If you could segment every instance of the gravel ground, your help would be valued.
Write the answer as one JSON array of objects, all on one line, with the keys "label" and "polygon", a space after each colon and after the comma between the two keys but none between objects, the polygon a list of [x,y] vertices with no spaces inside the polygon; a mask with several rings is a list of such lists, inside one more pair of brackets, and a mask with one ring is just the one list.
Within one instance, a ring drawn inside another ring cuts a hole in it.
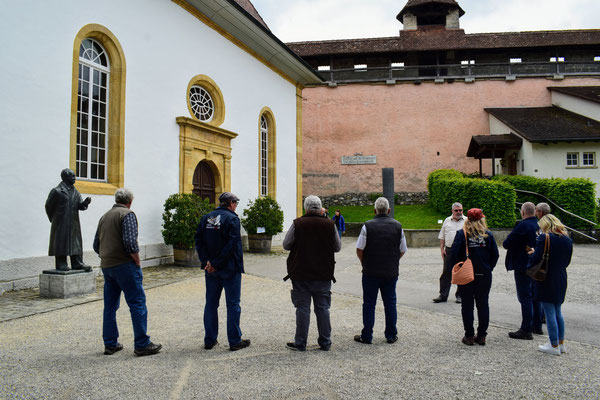
[{"label": "gravel ground", "polygon": [[[351,337],[361,329],[361,301],[358,297],[334,293],[332,308],[333,346],[328,353],[317,348],[314,319],[311,327],[309,352],[301,353],[289,351],[284,346],[294,335],[294,309],[290,300],[290,284],[247,275],[243,278],[242,301],[242,326],[244,337],[252,339],[252,347],[232,353],[226,348],[224,303],[220,308],[221,324],[220,345],[209,352],[202,348],[203,338],[202,317],[204,282],[200,277],[148,290],[149,332],[153,340],[163,344],[164,350],[157,356],[138,358],[133,356],[131,323],[125,301],[117,316],[125,350],[112,356],[102,356],[101,326],[102,302],[95,302],[11,321],[0,323],[0,399],[149,399],[224,399],[318,399],[429,398],[486,399],[524,398],[533,399],[561,398],[598,399],[600,391],[600,348],[573,342],[567,343],[568,353],[557,358],[535,351],[542,338],[531,341],[513,341],[497,328],[491,326],[489,345],[469,347],[459,343],[463,333],[459,317],[399,306],[399,341],[391,345],[384,343],[382,309],[378,307],[374,345],[356,344]],[[412,279],[428,281],[440,273],[438,262],[426,267],[407,257],[403,262]],[[511,289],[509,283],[502,283],[502,273],[493,290]]]}]

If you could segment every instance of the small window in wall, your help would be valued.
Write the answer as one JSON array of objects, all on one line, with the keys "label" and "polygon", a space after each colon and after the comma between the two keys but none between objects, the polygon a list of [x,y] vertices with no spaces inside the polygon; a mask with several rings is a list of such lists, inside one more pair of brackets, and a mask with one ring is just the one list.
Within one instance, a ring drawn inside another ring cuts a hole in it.
[{"label": "small window in wall", "polygon": [[197,85],[193,85],[190,89],[189,94],[189,98],[190,106],[193,112],[197,119],[204,122],[209,122],[213,117],[215,108],[213,100],[210,94],[206,89],[201,86]]},{"label": "small window in wall", "polygon": [[367,64],[355,64],[354,67],[355,70],[358,71],[366,71],[367,69]]},{"label": "small window in wall", "polygon": [[323,66],[318,66],[318,71],[330,71],[331,67],[328,65],[321,65]]},{"label": "small window in wall", "polygon": [[461,63],[461,65],[473,65],[475,64],[475,60],[462,60]]},{"label": "small window in wall", "polygon": [[549,61],[552,62],[564,62],[565,60],[565,58],[563,57],[550,57]]},{"label": "small window in wall", "polygon": [[404,68],[405,65],[404,62],[392,62],[391,65],[392,68]]},{"label": "small window in wall", "polygon": [[575,167],[579,166],[578,157],[579,154],[577,153],[567,153],[567,167]]},{"label": "small window in wall", "polygon": [[78,101],[77,114],[76,176],[87,180],[100,181],[106,181],[107,167],[108,135],[108,105],[109,99],[108,94],[110,74],[110,68],[107,55],[103,47],[95,40],[88,38],[81,42],[79,54]]},{"label": "small window in wall", "polygon": [[596,165],[595,158],[595,153],[593,152],[585,152],[583,153],[582,162],[582,166],[588,166],[586,167],[594,166]]},{"label": "small window in wall", "polygon": [[510,58],[510,63],[521,63],[522,61],[522,59],[520,58]]},{"label": "small window in wall", "polygon": [[600,56],[595,56],[594,59],[594,61],[600,61]]}]

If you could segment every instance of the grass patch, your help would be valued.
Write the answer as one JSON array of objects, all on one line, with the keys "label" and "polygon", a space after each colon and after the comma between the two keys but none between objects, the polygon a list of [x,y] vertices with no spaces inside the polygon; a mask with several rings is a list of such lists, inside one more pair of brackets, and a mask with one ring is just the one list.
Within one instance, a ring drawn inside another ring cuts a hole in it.
[{"label": "grass patch", "polygon": [[[443,215],[428,205],[395,205],[395,219],[401,222],[404,229],[440,229],[441,225],[436,221],[445,219],[448,215]],[[359,222],[361,223],[373,218],[373,206],[340,206],[339,208],[346,222]],[[336,208],[332,207],[329,209],[331,217]]]}]

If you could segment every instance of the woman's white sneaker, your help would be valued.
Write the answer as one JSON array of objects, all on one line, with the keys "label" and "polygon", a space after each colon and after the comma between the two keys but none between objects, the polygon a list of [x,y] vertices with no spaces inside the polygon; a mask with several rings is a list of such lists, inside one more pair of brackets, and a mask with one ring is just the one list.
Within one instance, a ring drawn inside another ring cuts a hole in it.
[{"label": "woman's white sneaker", "polygon": [[559,348],[560,347],[554,347],[549,343],[545,343],[547,344],[540,345],[538,346],[538,350],[542,352],[554,355],[560,356],[561,352]]},{"label": "woman's white sneaker", "polygon": [[561,354],[564,353],[568,352],[566,350],[565,344],[563,343],[564,344],[559,344],[559,347]]}]

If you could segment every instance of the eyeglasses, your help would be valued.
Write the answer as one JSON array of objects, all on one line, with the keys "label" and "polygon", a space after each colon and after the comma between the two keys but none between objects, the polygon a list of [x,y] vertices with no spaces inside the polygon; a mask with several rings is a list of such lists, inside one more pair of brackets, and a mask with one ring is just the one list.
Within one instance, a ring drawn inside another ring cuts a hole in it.
[{"label": "eyeglasses", "polygon": [[464,210],[460,209],[455,209],[451,211],[455,212],[461,212]]}]

